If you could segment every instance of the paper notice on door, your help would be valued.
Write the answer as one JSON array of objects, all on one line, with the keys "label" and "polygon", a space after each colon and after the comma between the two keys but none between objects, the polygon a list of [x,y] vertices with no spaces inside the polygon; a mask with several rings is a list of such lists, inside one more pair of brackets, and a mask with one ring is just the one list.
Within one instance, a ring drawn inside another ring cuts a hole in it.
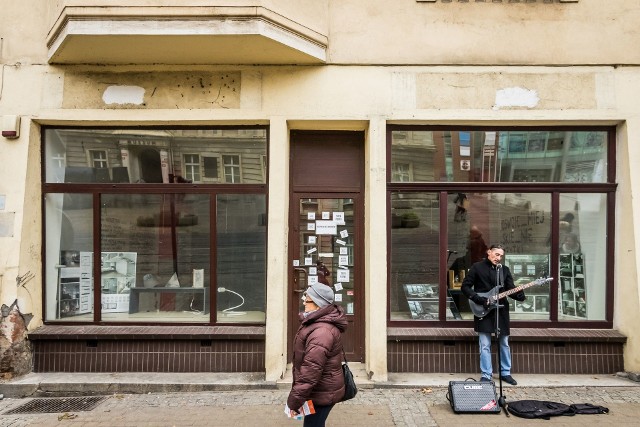
[{"label": "paper notice on door", "polygon": [[317,267],[310,267],[309,269],[309,273],[307,274],[312,275],[317,275]]},{"label": "paper notice on door", "polygon": [[307,226],[307,230],[310,231],[314,231],[316,228],[316,224],[314,223],[308,223]]},{"label": "paper notice on door", "polygon": [[304,260],[304,264],[305,266],[309,266],[313,264],[312,259],[311,257],[305,257]]},{"label": "paper notice on door", "polygon": [[340,237],[343,238],[343,239],[348,237],[349,235],[348,230],[344,229],[346,230],[341,230],[340,233]]},{"label": "paper notice on door", "polygon": [[339,302],[343,301],[342,300],[342,294],[338,293],[337,292],[334,296],[334,301]]},{"label": "paper notice on door", "polygon": [[348,248],[346,247],[342,247],[338,248],[340,249],[340,254],[343,255],[347,255],[348,253]]},{"label": "paper notice on door", "polygon": [[293,266],[297,267],[298,266],[300,265],[300,261],[298,259],[294,259],[296,260],[293,260]]},{"label": "paper notice on door", "polygon": [[344,212],[334,212],[333,215],[333,220],[337,223],[341,225],[345,224],[344,219]]},{"label": "paper notice on door", "polygon": [[349,282],[349,270],[345,269],[340,269],[338,270],[337,271],[337,280],[340,282]]},{"label": "paper notice on door", "polygon": [[308,239],[308,244],[316,244],[317,241],[317,237],[315,236],[309,236]]},{"label": "paper notice on door", "polygon": [[308,282],[309,286],[314,285],[316,285],[318,282],[318,277],[317,275],[311,276],[312,275],[308,276]]},{"label": "paper notice on door", "polygon": [[342,283],[338,283],[340,282],[336,283],[335,283],[334,287],[335,291],[341,291],[343,288]]},{"label": "paper notice on door", "polygon": [[335,242],[340,245],[345,246],[346,244],[346,242],[340,239],[336,239]]},{"label": "paper notice on door", "polygon": [[317,250],[318,249],[314,247],[314,248],[309,249],[307,252],[307,254],[311,254],[316,252]]},{"label": "paper notice on door", "polygon": [[330,212],[322,212],[322,219],[325,220],[329,220],[330,218]]},{"label": "paper notice on door", "polygon": [[307,215],[307,219],[310,220],[315,220],[315,212],[308,212]]},{"label": "paper notice on door", "polygon": [[348,265],[348,255],[340,255],[338,258],[338,265],[345,266],[343,265]]},{"label": "paper notice on door", "polygon": [[337,225],[334,221],[326,220],[318,220],[315,224],[315,230],[317,235],[337,235]]}]

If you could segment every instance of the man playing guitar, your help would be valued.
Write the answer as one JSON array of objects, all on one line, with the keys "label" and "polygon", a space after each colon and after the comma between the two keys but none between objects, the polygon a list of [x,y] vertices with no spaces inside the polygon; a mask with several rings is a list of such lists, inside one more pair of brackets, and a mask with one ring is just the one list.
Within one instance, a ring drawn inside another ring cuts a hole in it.
[{"label": "man playing guitar", "polygon": [[[516,381],[511,375],[511,354],[508,341],[510,333],[509,303],[506,297],[499,300],[500,306],[498,310],[494,310],[496,303],[486,296],[479,295],[492,291],[497,284],[501,284],[500,292],[515,289],[514,281],[509,268],[501,264],[505,252],[503,245],[493,244],[487,251],[487,258],[473,264],[462,283],[461,290],[471,301],[484,309],[479,311],[486,314],[480,318],[474,311],[474,330],[479,334],[481,381],[492,381],[493,372],[491,354],[491,334],[496,331],[496,312],[499,312],[499,326],[500,376],[502,380],[511,385],[517,385]],[[525,301],[525,293],[521,290],[508,295],[518,301]]]}]

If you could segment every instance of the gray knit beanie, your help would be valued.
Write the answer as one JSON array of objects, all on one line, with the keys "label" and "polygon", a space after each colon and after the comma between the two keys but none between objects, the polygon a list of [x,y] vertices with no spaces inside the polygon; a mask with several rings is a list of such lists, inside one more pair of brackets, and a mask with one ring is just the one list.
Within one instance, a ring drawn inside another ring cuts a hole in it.
[{"label": "gray knit beanie", "polygon": [[328,306],[334,302],[334,294],[333,290],[329,286],[322,284],[315,284],[308,287],[306,291],[307,296],[309,296],[318,307],[322,308]]}]

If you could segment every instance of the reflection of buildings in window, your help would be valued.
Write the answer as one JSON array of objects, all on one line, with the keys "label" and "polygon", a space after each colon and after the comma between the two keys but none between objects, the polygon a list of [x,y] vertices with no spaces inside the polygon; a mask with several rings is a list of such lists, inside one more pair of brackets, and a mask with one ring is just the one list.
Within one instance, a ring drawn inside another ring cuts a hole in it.
[{"label": "reflection of buildings in window", "polygon": [[225,182],[230,183],[241,183],[240,164],[240,155],[222,155],[223,161],[225,177]]},{"label": "reflection of buildings in window", "polygon": [[203,175],[203,181],[219,181],[219,157],[210,155],[202,155]]},{"label": "reflection of buildings in window", "polygon": [[96,168],[107,168],[108,166],[107,154],[106,150],[88,150],[89,160],[89,166]]},{"label": "reflection of buildings in window", "polygon": [[184,178],[193,182],[200,182],[200,156],[197,154],[184,154],[184,161],[183,178]]},{"label": "reflection of buildings in window", "polygon": [[394,162],[392,166],[393,180],[395,182],[408,182],[412,181],[411,164],[409,163],[402,163]]},{"label": "reflection of buildings in window", "polygon": [[[102,182],[131,183],[142,182],[153,183],[168,182],[171,175],[178,175],[195,182],[266,183],[266,131],[262,129],[191,130],[187,129],[162,130],[144,129],[139,130],[115,129],[51,129],[46,131],[47,144],[46,149],[48,168],[47,182]],[[69,180],[63,175],[65,167],[75,168]],[[158,159],[159,152],[167,153],[166,160]],[[76,168],[90,168],[95,170],[82,172]],[[221,158],[223,154],[227,156],[224,168]],[[57,173],[57,168],[64,169]],[[106,171],[97,172],[100,168]]]}]

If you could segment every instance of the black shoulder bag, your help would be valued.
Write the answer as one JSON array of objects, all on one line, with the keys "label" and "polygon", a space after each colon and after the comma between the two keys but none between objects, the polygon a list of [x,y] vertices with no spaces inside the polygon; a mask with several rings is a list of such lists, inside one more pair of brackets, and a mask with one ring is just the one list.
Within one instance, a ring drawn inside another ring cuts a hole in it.
[{"label": "black shoulder bag", "polygon": [[346,401],[351,399],[355,397],[357,393],[357,387],[352,373],[348,365],[344,349],[342,351],[344,360],[342,364],[342,369],[344,378],[345,388],[345,394],[341,401]]}]

